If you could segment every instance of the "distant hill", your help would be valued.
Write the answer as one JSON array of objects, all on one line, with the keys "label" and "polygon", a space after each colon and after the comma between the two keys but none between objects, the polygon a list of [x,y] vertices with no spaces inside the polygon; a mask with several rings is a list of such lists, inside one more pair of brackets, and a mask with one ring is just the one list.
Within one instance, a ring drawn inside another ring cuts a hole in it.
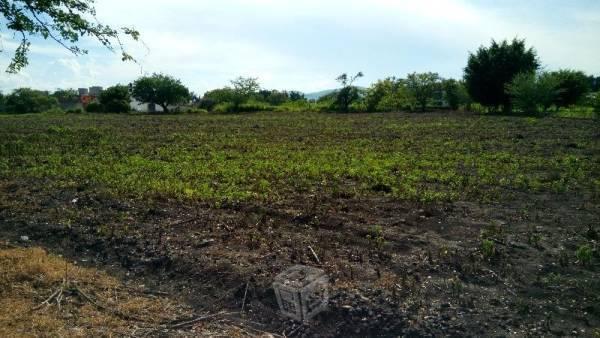
[{"label": "distant hill", "polygon": [[[339,89],[328,89],[330,90],[326,90],[310,93],[306,93],[304,94],[306,99],[311,100],[317,100],[320,98],[338,90]],[[358,86],[360,87],[356,87],[359,88],[360,90],[364,90],[368,88]]]},{"label": "distant hill", "polygon": [[328,89],[330,90],[325,90],[317,92],[309,93],[305,93],[305,98],[309,100],[317,100],[322,97],[331,93],[335,91],[337,89]]}]

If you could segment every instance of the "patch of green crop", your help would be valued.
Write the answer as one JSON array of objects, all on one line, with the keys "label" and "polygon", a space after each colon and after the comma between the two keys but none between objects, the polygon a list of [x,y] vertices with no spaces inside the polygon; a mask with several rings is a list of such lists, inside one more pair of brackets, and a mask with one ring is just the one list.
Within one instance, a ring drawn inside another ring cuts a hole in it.
[{"label": "patch of green crop", "polygon": [[273,201],[292,198],[296,195],[314,193],[353,196],[377,195],[424,202],[463,200],[496,201],[518,193],[545,193],[585,192],[598,196],[600,179],[599,142],[595,141],[598,125],[586,120],[539,119],[433,114],[331,114],[278,112],[256,114],[155,116],[133,115],[53,115],[11,117],[0,120],[0,177],[9,180],[21,178],[44,180],[46,187],[92,186],[116,195],[141,198],[163,197],[217,202],[236,201]]}]

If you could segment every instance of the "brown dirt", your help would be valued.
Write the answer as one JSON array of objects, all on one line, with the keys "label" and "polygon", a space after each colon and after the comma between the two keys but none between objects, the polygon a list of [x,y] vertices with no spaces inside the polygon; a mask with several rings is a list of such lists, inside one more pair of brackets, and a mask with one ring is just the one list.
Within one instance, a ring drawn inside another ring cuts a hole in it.
[{"label": "brown dirt", "polygon": [[[244,318],[256,329],[291,336],[469,336],[500,336],[595,335],[600,329],[600,269],[598,257],[586,267],[574,256],[580,244],[591,239],[600,232],[600,208],[589,196],[559,195],[523,195],[513,200],[495,204],[461,202],[429,205],[378,198],[328,198],[317,195],[302,196],[274,205],[238,204],[216,208],[206,204],[167,200],[148,202],[112,199],[97,190],[49,192],[31,187],[43,186],[43,182],[0,182],[0,232],[13,243],[26,234],[34,242],[87,265],[100,266],[125,278],[141,278],[149,287],[183,298],[197,311],[239,311],[247,282],[249,289]],[[271,282],[278,273],[292,264],[318,265],[307,246],[315,250],[332,282],[331,309],[308,324],[300,325],[279,316]],[[494,242],[491,254],[483,255],[482,237]],[[380,235],[384,241],[373,240]]]}]

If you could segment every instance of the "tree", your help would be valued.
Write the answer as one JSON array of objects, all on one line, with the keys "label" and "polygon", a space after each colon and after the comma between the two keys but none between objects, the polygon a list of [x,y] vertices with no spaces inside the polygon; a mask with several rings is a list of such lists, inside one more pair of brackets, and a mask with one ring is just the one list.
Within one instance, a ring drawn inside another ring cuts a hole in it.
[{"label": "tree", "polygon": [[57,99],[49,95],[48,92],[30,89],[31,88],[21,88],[15,90],[5,98],[5,108],[7,112],[16,114],[35,113],[40,113],[49,110],[58,106],[58,102]]},{"label": "tree", "polygon": [[495,111],[502,106],[506,111],[510,111],[510,96],[506,93],[505,88],[514,78],[517,74],[535,72],[539,67],[539,61],[536,52],[533,48],[526,49],[525,40],[514,39],[510,44],[505,40],[499,44],[493,39],[490,48],[480,47],[475,54],[471,53],[469,57],[467,66],[464,72],[464,78],[469,95],[477,102]]},{"label": "tree", "polygon": [[260,90],[258,93],[258,98],[259,96],[260,100],[274,106],[280,105],[290,100],[289,95],[287,91],[269,90]]},{"label": "tree", "polygon": [[336,92],[334,103],[334,109],[338,111],[344,112],[348,112],[351,104],[355,102],[360,98],[360,94],[358,88],[353,85],[356,80],[364,76],[363,72],[359,72],[354,76],[349,76],[345,73],[341,75],[336,79],[342,86],[342,88]]},{"label": "tree", "polygon": [[548,73],[521,73],[516,76],[511,83],[507,85],[506,90],[507,94],[512,98],[514,106],[518,109],[527,114],[538,115],[542,108],[542,113],[546,113],[559,94],[558,87],[559,83],[555,77]]},{"label": "tree", "polygon": [[239,77],[235,79],[230,81],[233,87],[233,91],[232,102],[236,111],[239,110],[240,105],[247,102],[251,98],[256,95],[260,89],[260,85],[257,78],[245,77]]},{"label": "tree", "polygon": [[298,91],[290,91],[289,94],[289,100],[293,102],[301,101],[305,101],[306,99],[304,94]]},{"label": "tree", "polygon": [[408,75],[406,81],[407,87],[420,107],[422,111],[425,111],[428,103],[433,97],[435,93],[438,89],[440,85],[440,78],[438,74],[429,72],[427,73],[413,73]]},{"label": "tree", "polygon": [[0,91],[0,113],[5,111],[5,98],[4,94]]},{"label": "tree", "polygon": [[457,110],[461,104],[460,89],[460,85],[457,80],[452,79],[442,80],[442,87],[445,99],[449,107],[453,110]]},{"label": "tree", "polygon": [[588,78],[589,82],[589,85],[592,92],[596,92],[600,91],[600,77],[589,76]]},{"label": "tree", "polygon": [[554,102],[557,109],[561,107],[567,107],[579,103],[591,90],[589,79],[583,72],[570,70],[560,70],[558,71],[549,73],[549,76],[553,76],[558,84],[558,94]]},{"label": "tree", "polygon": [[154,73],[152,76],[145,76],[135,81],[133,85],[133,97],[140,102],[155,104],[163,108],[164,113],[169,113],[169,106],[185,103],[190,100],[190,91],[179,80],[167,75]]},{"label": "tree", "polygon": [[366,91],[365,98],[366,109],[371,112],[380,111],[386,112],[397,111],[408,108],[410,109],[413,105],[413,99],[406,86],[404,80],[393,77],[390,77],[383,80],[378,81],[369,87]]},{"label": "tree", "polygon": [[120,85],[116,85],[106,89],[100,94],[99,98],[99,102],[102,106],[105,112],[110,113],[127,113],[131,111],[131,97],[130,92],[128,86]]},{"label": "tree", "polygon": [[63,109],[70,108],[76,105],[80,102],[80,97],[77,91],[73,89],[57,89],[51,96],[55,97]]},{"label": "tree", "polygon": [[115,46],[120,50],[123,61],[134,61],[133,57],[126,52],[121,39],[123,35],[131,37],[136,42],[139,38],[139,32],[131,28],[124,28],[117,30],[101,23],[97,20],[93,0],[0,0],[0,17],[4,18],[1,24],[20,38],[20,42],[8,67],[7,71],[14,74],[28,65],[28,55],[31,44],[30,39],[36,37],[53,40],[57,43],[76,55],[86,55],[88,51],[77,46],[80,38],[84,36],[92,37],[111,51],[115,51]]}]

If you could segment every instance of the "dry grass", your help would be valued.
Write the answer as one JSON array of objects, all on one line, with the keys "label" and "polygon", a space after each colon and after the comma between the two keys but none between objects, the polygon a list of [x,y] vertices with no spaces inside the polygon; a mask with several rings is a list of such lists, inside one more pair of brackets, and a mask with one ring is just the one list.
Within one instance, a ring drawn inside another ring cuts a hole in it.
[{"label": "dry grass", "polygon": [[[94,269],[78,267],[59,257],[51,255],[41,248],[9,248],[0,244],[0,337],[64,337],[155,336],[161,334],[172,336],[216,336],[239,337],[247,335],[244,330],[238,327],[216,322],[202,322],[189,328],[173,330],[170,324],[178,319],[188,319],[196,317],[190,308],[172,299],[149,295],[142,289],[132,289],[106,273]],[[43,302],[58,291],[59,293],[47,303]]]}]

